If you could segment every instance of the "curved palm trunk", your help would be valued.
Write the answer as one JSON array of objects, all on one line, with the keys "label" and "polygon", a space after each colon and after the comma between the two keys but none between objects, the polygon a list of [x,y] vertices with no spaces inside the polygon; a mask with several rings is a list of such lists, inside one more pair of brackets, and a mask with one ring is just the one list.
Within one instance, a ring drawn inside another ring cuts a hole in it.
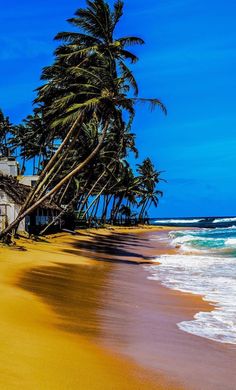
[{"label": "curved palm trunk", "polygon": [[116,195],[112,195],[114,196],[113,200],[113,204],[111,209],[110,218],[112,224],[114,220],[115,205],[116,199]]},{"label": "curved palm trunk", "polygon": [[94,204],[99,197],[100,197],[107,186],[109,182],[107,182],[103,187],[100,192],[99,192],[95,198],[88,207],[84,213],[82,217],[83,218],[85,218],[88,212]]},{"label": "curved palm trunk", "polygon": [[41,175],[43,176],[52,168],[55,161],[57,157],[61,152],[65,146],[66,146],[70,139],[75,129],[75,128],[79,121],[79,120],[83,119],[79,115],[78,117],[74,123],[71,127],[69,131],[57,150],[53,155],[47,164],[43,171]]},{"label": "curved palm trunk", "polygon": [[84,197],[82,193],[80,191],[79,194],[77,201],[77,213],[79,213],[80,209],[80,207],[82,203]]},{"label": "curved palm trunk", "polygon": [[42,235],[46,233],[50,227],[54,225],[57,221],[61,219],[61,218],[67,211],[76,199],[79,196],[77,195],[76,195],[60,213],[39,233]]},{"label": "curved palm trunk", "polygon": [[64,154],[60,157],[58,161],[56,161],[57,158],[63,150],[69,141],[74,131],[76,126],[81,118],[80,115],[76,120],[72,126],[61,144],[57,150],[47,164],[45,168],[44,168],[36,185],[30,193],[24,204],[21,209],[19,215],[21,215],[27,208],[30,204],[30,203],[39,192],[44,185],[48,179],[48,178],[54,171],[57,168],[61,161],[65,156]]},{"label": "curved palm trunk", "polygon": [[95,208],[93,217],[96,218],[97,218],[97,214],[100,202],[100,196],[97,200],[96,208]]},{"label": "curved palm trunk", "polygon": [[120,207],[125,196],[125,194],[122,194],[122,195],[118,201],[116,206],[114,216],[113,218],[115,221],[119,212]]},{"label": "curved palm trunk", "polygon": [[62,205],[62,202],[68,190],[70,185],[71,185],[72,179],[72,177],[68,182],[66,186],[65,187],[64,192],[63,190],[61,197],[60,195],[59,205]]},{"label": "curved palm trunk", "polygon": [[[61,150],[65,147],[74,131],[75,127],[78,122],[79,117],[74,123],[63,142],[48,163],[41,174],[39,179],[36,185],[29,194],[29,195],[24,204],[21,208],[18,216],[19,218],[23,212],[29,207],[31,206],[36,196],[43,196],[49,187],[49,186],[57,174],[60,170],[64,163],[64,160],[70,150],[74,145],[79,135],[80,130],[74,138],[72,142],[69,146],[61,155],[54,165],[52,166],[53,161],[55,161],[58,155],[60,150]],[[48,173],[46,172],[49,168],[50,170]],[[18,226],[14,229],[17,230]],[[51,166],[53,167],[50,169]],[[1,234],[0,237],[1,239]]]},{"label": "curved palm trunk", "polygon": [[[86,196],[82,203],[80,208],[82,212],[83,208],[83,207],[86,203],[93,191],[97,185],[104,175],[105,175],[106,171],[104,171],[97,180],[92,187]],[[82,219],[84,216],[83,214],[83,216]]]},{"label": "curved palm trunk", "polygon": [[40,186],[39,190],[35,193],[34,197],[30,203],[29,201],[29,206],[31,205],[35,197],[42,197],[46,192],[50,185],[56,177],[57,175],[61,170],[65,162],[60,160],[62,159],[58,160],[58,164],[56,164],[54,169],[53,172],[50,173],[50,176],[47,177],[47,181],[48,179],[47,185],[44,186],[42,185],[43,188]]},{"label": "curved palm trunk", "polygon": [[109,204],[112,198],[112,194],[111,196],[107,195],[105,199],[105,206],[103,212],[103,214],[101,218],[102,222],[105,223],[106,221],[107,213]]},{"label": "curved palm trunk", "polygon": [[98,203],[100,198],[99,198],[97,199],[96,200],[96,201],[93,206],[89,216],[88,218],[89,224],[90,227],[93,221],[94,215],[94,213],[97,207],[97,203]]},{"label": "curved palm trunk", "polygon": [[145,202],[144,200],[144,203],[141,209],[139,216],[139,220],[142,220],[143,216],[144,213],[148,203],[149,199],[148,198]]},{"label": "curved palm trunk", "polygon": [[[46,193],[47,189],[53,181],[57,175],[61,170],[64,164],[64,161],[62,161],[60,165],[59,165],[57,169],[52,176],[47,184],[46,188],[43,189],[40,195],[41,196],[42,196]],[[65,196],[70,184],[71,184],[72,178],[68,181],[68,182],[66,186],[65,185],[65,189],[61,188],[62,196],[60,196],[60,199],[58,203],[60,206],[62,203],[62,201],[64,197]],[[77,163],[74,163],[71,168],[74,168],[76,164]],[[61,195],[61,193],[58,194]],[[52,198],[51,199],[52,201]]]}]

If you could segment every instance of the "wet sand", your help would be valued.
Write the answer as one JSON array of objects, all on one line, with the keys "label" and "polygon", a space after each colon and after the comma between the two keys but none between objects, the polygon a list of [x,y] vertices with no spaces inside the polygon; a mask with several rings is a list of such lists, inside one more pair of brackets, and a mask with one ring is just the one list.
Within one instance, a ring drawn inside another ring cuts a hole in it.
[{"label": "wet sand", "polygon": [[[148,273],[145,269],[155,257],[170,250],[165,239],[167,233],[165,229],[155,232],[156,229],[142,232],[135,230],[100,231],[82,232],[77,236],[59,235],[42,243],[22,243],[28,247],[26,252],[0,248],[0,303],[1,311],[0,334],[0,388],[7,389],[123,389],[197,389],[207,390],[220,389],[233,390],[236,386],[236,347],[218,343],[182,332],[175,323],[192,318],[197,312],[211,309],[210,305],[202,301],[201,297],[178,293],[162,287],[158,282],[147,279]],[[153,241],[151,236],[159,234],[160,241]]]}]

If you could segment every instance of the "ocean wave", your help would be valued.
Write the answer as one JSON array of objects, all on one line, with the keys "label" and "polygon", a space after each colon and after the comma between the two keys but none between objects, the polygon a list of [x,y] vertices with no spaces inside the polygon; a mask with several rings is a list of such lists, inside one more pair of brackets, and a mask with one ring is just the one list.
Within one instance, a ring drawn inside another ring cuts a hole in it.
[{"label": "ocean wave", "polygon": [[236,223],[236,217],[231,217],[229,218],[217,218],[212,222],[215,223],[228,223],[233,222],[235,221]]},{"label": "ocean wave", "polygon": [[229,239],[225,240],[225,245],[228,246],[235,246],[236,248],[236,238],[227,238]]},{"label": "ocean wave", "polygon": [[182,218],[157,219],[153,221],[154,224],[171,225],[187,226],[204,227],[210,228],[217,227],[223,227],[225,224],[225,228],[236,223],[236,217],[204,217],[186,218]]},{"label": "ocean wave", "polygon": [[198,252],[203,250],[205,251],[212,248],[214,246],[224,246],[224,241],[219,239],[217,240],[211,239],[207,239],[203,237],[198,236],[186,235],[187,236],[182,236],[176,237],[171,239],[171,245],[175,247],[175,248],[179,248],[182,252]]},{"label": "ocean wave", "polygon": [[180,223],[184,224],[188,223],[192,224],[190,223],[197,223],[201,221],[201,219],[166,219],[168,220],[164,219],[166,220],[155,220],[155,223],[162,223],[169,224],[173,223],[176,224]]},{"label": "ocean wave", "polygon": [[235,228],[227,229],[229,228],[220,228],[216,229],[204,229],[198,230],[178,231],[174,231],[169,233],[169,237],[171,241],[172,246],[179,248],[183,251],[191,251],[196,250],[201,251],[218,250],[222,250],[227,249],[227,253],[229,248],[236,248],[236,232]]},{"label": "ocean wave", "polygon": [[180,329],[193,334],[220,342],[227,343],[236,344],[236,263],[235,258],[229,257],[204,256],[194,255],[177,255],[164,255],[157,259],[159,265],[154,265],[147,268],[152,275],[148,279],[158,280],[167,287],[173,289],[185,292],[202,295],[207,302],[214,303],[215,308],[209,312],[198,312],[192,321],[183,321],[177,325]]}]

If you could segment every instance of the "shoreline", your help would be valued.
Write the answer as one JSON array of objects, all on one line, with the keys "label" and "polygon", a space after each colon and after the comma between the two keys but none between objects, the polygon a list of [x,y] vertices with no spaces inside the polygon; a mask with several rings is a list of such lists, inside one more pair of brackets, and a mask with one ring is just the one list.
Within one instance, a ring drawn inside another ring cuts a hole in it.
[{"label": "shoreline", "polygon": [[[70,388],[75,388],[84,381],[84,386],[88,386],[86,371],[95,370],[100,380],[88,384],[91,389],[109,389],[109,381],[114,382],[114,389],[126,389],[122,375],[126,376],[128,389],[144,388],[151,389],[197,389],[193,367],[185,364],[189,353],[200,357],[203,350],[210,358],[212,351],[228,352],[230,348],[220,347],[213,342],[180,331],[176,326],[177,321],[190,319],[200,310],[212,310],[211,306],[200,297],[168,289],[155,281],[147,280],[147,274],[142,264],[148,263],[168,248],[165,242],[158,241],[158,249],[150,239],[150,234],[154,233],[164,237],[170,229],[161,229],[157,227],[148,228],[103,230],[92,229],[79,232],[80,236],[71,236],[64,233],[48,237],[42,242],[19,241],[28,248],[26,252],[14,249],[0,248],[0,255],[4,254],[5,258],[1,265],[0,287],[4,294],[1,300],[1,305],[12,307],[10,314],[8,309],[3,314],[6,328],[13,328],[10,333],[18,335],[19,331],[26,330],[33,334],[32,345],[28,345],[25,340],[26,334],[16,336],[17,342],[21,347],[17,361],[24,373],[29,362],[23,360],[21,355],[37,356],[37,362],[46,359],[49,367],[43,375],[43,379],[39,378],[40,364],[33,364],[32,371],[36,373],[28,386],[25,378],[21,386],[26,389],[34,387],[36,378],[42,385],[42,380],[48,382],[48,388],[65,388],[68,378],[54,378],[52,369],[57,364],[71,377]],[[10,377],[1,382],[12,365],[1,355],[1,367],[0,384],[4,388],[15,388],[13,383],[6,384]],[[71,364],[66,363],[59,351],[63,344],[68,346],[67,359],[71,360]],[[198,363],[197,374],[206,372],[203,365]],[[186,374],[191,374],[191,384],[185,383]],[[79,383],[76,373],[78,370],[82,372]],[[79,301],[82,312],[74,308]],[[5,354],[9,354],[11,349],[6,345]],[[51,348],[45,347],[45,336]],[[26,310],[30,310],[31,315],[27,319]],[[78,328],[78,318],[84,319]],[[110,378],[107,372],[107,363],[110,370]],[[13,340],[11,348],[15,347],[16,341]],[[14,370],[20,370],[15,362]],[[125,327],[120,319],[127,322]],[[66,288],[69,280],[71,288]],[[227,384],[224,389],[231,389]],[[92,298],[87,302],[86,296]],[[182,351],[178,349],[181,343]],[[212,364],[217,364],[214,358]],[[99,363],[102,357],[103,364]],[[22,376],[17,372],[22,381]]]},{"label": "shoreline", "polygon": [[[78,257],[73,253],[63,252],[70,249],[75,237],[63,233],[58,235],[48,237],[42,242],[36,242],[22,239],[17,242],[18,247],[26,247],[26,251],[13,247],[0,247],[0,288],[1,292],[0,301],[1,312],[0,335],[1,348],[0,359],[0,387],[6,389],[12,389],[23,388],[28,390],[34,388],[63,389],[68,388],[72,389],[85,388],[97,390],[110,390],[111,382],[114,389],[135,390],[139,388],[165,390],[167,381],[169,389],[173,388],[160,372],[152,375],[131,360],[120,356],[93,342],[87,337],[66,331],[61,325],[61,320],[53,308],[34,292],[30,292],[24,287],[20,286],[20,282],[25,274],[35,268],[38,270],[42,267],[45,271],[50,267],[56,269],[63,264],[79,265],[86,268],[93,266],[94,261],[82,255]],[[79,232],[91,241],[91,235],[98,234],[92,230]],[[109,231],[99,231],[99,236],[109,235]]]}]

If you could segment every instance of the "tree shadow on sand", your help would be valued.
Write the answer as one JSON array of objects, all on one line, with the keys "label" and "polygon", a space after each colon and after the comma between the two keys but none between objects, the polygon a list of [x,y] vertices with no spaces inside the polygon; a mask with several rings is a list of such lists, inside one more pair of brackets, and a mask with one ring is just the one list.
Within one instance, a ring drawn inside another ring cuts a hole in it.
[{"label": "tree shadow on sand", "polygon": [[130,234],[113,234],[109,236],[98,235],[91,233],[88,240],[88,235],[85,235],[85,238],[71,243],[69,244],[75,249],[63,249],[63,252],[80,256],[85,256],[91,259],[99,261],[112,262],[118,262],[132,264],[141,264],[150,262],[155,258],[152,256],[148,256],[142,253],[142,248],[150,247],[150,240],[146,238],[140,238],[134,235]]}]

